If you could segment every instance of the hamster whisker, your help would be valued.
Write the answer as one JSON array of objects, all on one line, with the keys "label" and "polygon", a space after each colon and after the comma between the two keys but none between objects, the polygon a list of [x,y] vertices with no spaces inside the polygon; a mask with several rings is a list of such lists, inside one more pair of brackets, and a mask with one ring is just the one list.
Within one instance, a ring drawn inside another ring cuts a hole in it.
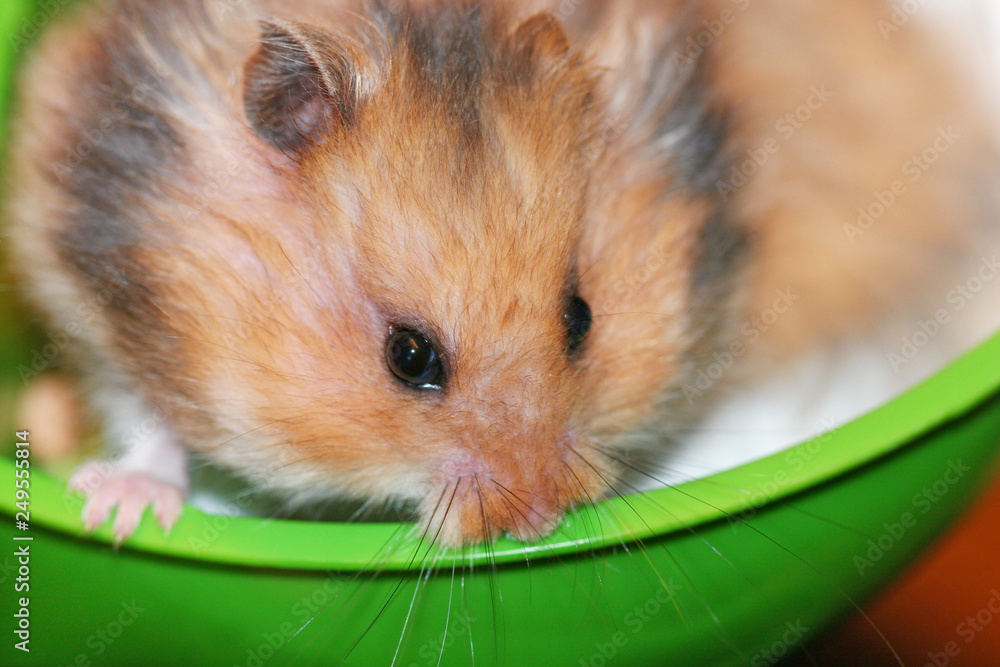
[{"label": "hamster whisker", "polygon": [[[430,519],[420,529],[420,536],[412,542],[413,550],[406,564],[405,572],[401,572],[396,584],[366,628],[352,644],[342,660],[346,660],[352,654],[397,598],[402,590],[407,580],[406,572],[411,572],[419,556],[419,573],[415,581],[416,588],[407,613],[407,624],[413,610],[422,579],[433,571],[433,558],[428,565],[427,559],[433,550],[461,483],[461,479],[454,484],[449,497],[448,487],[443,489],[436,503]],[[437,525],[433,539],[428,543],[428,536],[433,528],[434,518],[442,507],[444,508],[441,521]],[[380,573],[381,569],[372,570],[367,567],[358,572],[351,581],[356,581],[362,574],[369,573],[376,575]],[[405,636],[406,626],[405,623],[401,633],[400,643]],[[448,503],[443,501],[448,496]],[[420,553],[423,547],[423,554]]]},{"label": "hamster whisker", "polygon": [[[800,562],[817,575],[818,579],[825,582],[853,607],[877,634],[880,640],[891,652],[899,664],[903,665],[902,660],[888,639],[857,602],[840,587],[830,583],[830,578],[825,576],[823,572],[811,563],[737,514],[730,513],[715,505],[684,490],[681,486],[669,483],[666,487],[691,499],[705,504],[718,512],[727,519],[747,528]],[[750,586],[765,600],[773,604],[765,592],[761,589],[738,567],[726,556],[713,545],[699,535],[693,527],[685,525],[685,529],[700,540],[714,553],[737,572],[741,574]],[[858,531],[834,521],[817,516],[812,513],[805,513],[817,519],[856,533]],[[617,459],[624,465],[640,474],[649,475],[644,471],[635,467],[623,459]],[[653,502],[657,508],[676,517],[667,506]],[[801,649],[812,664],[816,664],[804,645]],[[701,480],[708,484],[712,480]],[[789,505],[793,510],[795,505]]]},{"label": "hamster whisker", "polygon": [[290,258],[281,242],[275,239],[275,244],[276,246],[291,268],[303,281],[313,294],[317,302],[322,302],[324,300],[313,284],[300,270],[295,262]]},{"label": "hamster whisker", "polygon": [[[321,606],[302,624],[282,647],[275,651],[275,656],[264,662],[269,662],[275,658],[280,650],[288,649],[297,637],[322,614],[331,609],[336,602],[341,601],[341,591],[352,589],[351,593],[342,600],[344,602],[364,596],[366,590],[371,581],[385,570],[381,564],[386,555],[393,552],[401,544],[406,544],[407,535],[403,526],[399,525],[366,565],[358,570],[340,590]],[[368,577],[369,584],[354,589],[352,585],[363,577]],[[322,638],[322,632],[315,635],[304,648],[309,648]],[[356,646],[372,627],[370,625],[350,650],[353,651]],[[333,624],[336,619],[331,616],[328,624]],[[332,572],[327,573],[333,578],[337,573]],[[400,579],[400,586],[404,582]]]},{"label": "hamster whisker", "polygon": [[[663,546],[664,551],[691,587],[712,619],[713,623],[720,633],[719,638],[739,656],[738,650],[703,594],[690,576],[667,548]],[[697,532],[694,527],[681,522],[687,532],[694,536],[724,562],[748,582],[769,604],[773,604],[763,592],[746,573]],[[629,501],[627,496],[615,485],[605,480],[609,488],[619,497],[641,522],[649,528],[642,513]],[[642,495],[659,510],[677,518],[670,508],[651,500],[645,492],[623,481],[623,485],[627,486],[630,492]],[[631,539],[646,557],[647,561],[652,562],[649,557],[649,550],[642,539],[633,534]],[[597,475],[603,475],[586,460],[583,456],[579,457],[594,470]],[[667,589],[661,574],[657,572],[661,586]],[[631,554],[624,539],[621,545]]]},{"label": "hamster whisker", "polygon": [[[455,481],[453,488],[436,529],[433,540],[436,543],[444,527],[446,519],[450,513],[459,489],[465,479],[463,476]],[[438,510],[447,491],[447,487],[444,488],[437,503],[428,520],[420,539],[425,541],[429,529],[433,526],[433,522]]]},{"label": "hamster whisker", "polygon": [[[586,520],[583,524],[585,533],[589,538],[594,539],[602,537],[604,533],[602,518],[603,512],[584,512]],[[594,566],[594,572],[600,585],[600,589],[604,592],[604,604],[609,617],[613,617],[610,599],[604,586],[604,579],[601,566],[602,560],[597,550],[588,550],[587,552]],[[586,500],[586,504],[594,505],[598,500],[586,487],[573,467],[567,461],[561,461],[565,471],[564,476],[577,486]],[[628,541],[623,539],[620,544],[624,551],[631,557]],[[560,562],[566,562],[563,558],[559,558]],[[579,456],[579,452],[574,452]]]},{"label": "hamster whisker", "polygon": [[239,439],[261,430],[269,427],[285,420],[273,420],[268,422],[247,430],[217,444],[208,446],[210,450],[214,450],[230,444]]},{"label": "hamster whisker", "polygon": [[[445,612],[445,621],[443,633],[441,634],[442,640],[436,667],[440,667],[446,647],[447,639],[449,631],[452,611],[452,605],[454,597],[454,590],[456,574],[456,561],[453,560],[451,569],[450,578],[448,600],[447,606]],[[469,609],[466,605],[466,611]]]},{"label": "hamster whisker", "polygon": [[[495,550],[490,536],[483,498],[483,490],[477,473],[473,478],[475,482],[482,525],[482,541],[487,552],[489,565],[486,571],[489,580],[490,600],[492,616],[494,641],[493,640],[494,654],[494,662],[497,662],[500,643],[497,623],[498,617],[495,591],[497,591],[496,584],[496,577],[498,570],[495,557]],[[501,612],[502,610],[502,595],[501,597]],[[503,636],[506,636],[504,631]]]},{"label": "hamster whisker", "polygon": [[[530,512],[541,518],[545,518],[543,516],[521,497],[497,481],[491,478],[490,481],[501,490],[504,495],[505,499],[508,498],[515,500],[526,508]],[[520,516],[530,523],[527,516],[522,511],[518,510]]]},{"label": "hamster whisker", "polygon": [[[666,465],[642,459],[638,452],[629,452],[631,459],[627,458],[622,454],[609,448],[600,448],[602,454],[629,470],[649,479],[660,486],[667,487],[677,484],[664,478],[659,477],[648,469],[655,466],[656,470],[667,472],[673,472],[687,478],[681,481],[692,481],[695,477],[682,474],[680,470]],[[649,464],[648,468],[642,464]],[[645,493],[639,489],[638,493]]]},{"label": "hamster whisker", "polygon": [[[561,461],[564,468],[572,478],[573,482],[585,497],[587,504],[593,505],[598,501],[590,492],[573,468],[565,461]],[[599,512],[594,512],[593,515],[597,522],[597,530],[595,533],[593,524],[588,520],[584,526],[592,538],[603,534],[603,526],[601,523],[601,517]],[[580,456],[578,452],[574,452],[578,456]],[[591,513],[587,513],[588,519]]]},{"label": "hamster whisker", "polygon": [[645,315],[653,317],[667,318],[671,317],[671,314],[652,311],[621,311],[619,312],[593,313],[593,317],[595,320],[600,318],[617,317],[632,315]]},{"label": "hamster whisker", "polygon": [[[721,483],[711,478],[684,475],[678,470],[665,465],[659,465],[659,469],[668,472],[673,472],[684,478],[679,482],[672,482],[659,477],[613,451],[603,451],[604,454],[628,469],[655,482],[662,487],[673,487],[680,483],[697,480],[699,484],[709,485],[738,492],[748,496],[753,493],[753,490]],[[813,519],[855,534],[867,538],[869,535],[843,523],[803,509],[791,503],[785,503],[789,508]],[[726,516],[735,521],[735,517]]]},{"label": "hamster whisker", "polygon": [[[515,533],[514,537],[518,540],[523,542],[526,541],[525,536],[521,535],[521,529],[517,526],[517,522],[515,516],[515,512],[530,526],[530,522],[526,515],[521,511],[507,495],[509,492],[502,488],[500,497],[503,502],[511,521]],[[536,539],[542,536],[536,531]],[[500,485],[494,482],[494,484]]]},{"label": "hamster whisker", "polygon": [[[436,571],[434,566],[438,559],[442,556],[444,552],[440,550],[436,551],[435,555],[427,562],[427,555],[433,550],[429,547],[423,557],[418,575],[415,580],[414,591],[409,604],[403,625],[400,631],[400,637],[390,665],[392,667],[396,664],[401,649],[403,645],[413,612],[422,596],[423,591],[426,589],[426,583],[429,579],[431,573]],[[403,581],[402,575],[399,581]]]}]

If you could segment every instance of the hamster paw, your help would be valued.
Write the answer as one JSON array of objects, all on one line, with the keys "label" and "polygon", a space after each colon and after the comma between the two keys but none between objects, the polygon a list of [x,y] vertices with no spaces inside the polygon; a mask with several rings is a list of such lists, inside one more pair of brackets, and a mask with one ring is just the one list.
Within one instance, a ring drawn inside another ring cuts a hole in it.
[{"label": "hamster paw", "polygon": [[120,544],[134,533],[138,526],[145,508],[150,505],[161,527],[168,534],[182,512],[184,492],[175,485],[141,472],[116,470],[109,463],[97,461],[83,465],[73,476],[69,484],[70,488],[88,496],[82,515],[86,530],[92,531],[107,521],[113,511],[117,507],[113,525],[115,543]]}]

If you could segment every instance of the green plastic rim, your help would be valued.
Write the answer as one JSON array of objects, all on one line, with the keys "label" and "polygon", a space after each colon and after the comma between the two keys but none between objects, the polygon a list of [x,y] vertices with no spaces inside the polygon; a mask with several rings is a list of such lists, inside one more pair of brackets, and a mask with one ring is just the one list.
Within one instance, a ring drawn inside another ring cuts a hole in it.
[{"label": "green plastic rim", "polygon": [[[737,516],[818,485],[870,463],[943,426],[1000,392],[1000,336],[996,336],[925,382],[882,407],[827,434],[771,456],[709,477],[644,493],[610,499],[572,512],[552,536],[532,545],[503,539],[488,548],[479,546],[451,553],[426,544],[427,555],[437,568],[514,563],[599,549],[682,531],[730,516]],[[170,535],[165,537],[149,513],[127,547],[199,561],[276,568],[363,571],[376,563],[381,571],[426,569],[428,560],[414,557],[414,543],[420,537],[413,525],[385,523],[327,523],[235,517],[212,517],[189,505]],[[32,521],[72,535],[85,535],[79,515],[79,502],[70,502],[64,482],[36,470],[32,477]],[[13,514],[12,496],[0,494],[0,510]],[[225,529],[213,532],[211,544],[206,544],[205,528],[224,521]],[[3,459],[1,479],[13,478],[13,461]],[[106,526],[93,534],[94,539],[111,542],[110,528]]]}]

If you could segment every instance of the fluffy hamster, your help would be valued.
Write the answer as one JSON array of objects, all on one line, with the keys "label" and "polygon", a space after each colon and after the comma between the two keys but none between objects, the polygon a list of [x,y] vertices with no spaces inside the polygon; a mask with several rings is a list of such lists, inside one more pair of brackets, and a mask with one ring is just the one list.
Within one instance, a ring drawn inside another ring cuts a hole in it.
[{"label": "fluffy hamster", "polygon": [[[957,238],[979,224],[977,122],[960,99],[943,59],[918,35],[903,32],[886,41],[875,28],[885,8],[880,2],[710,1],[273,0],[117,0],[91,3],[47,32],[24,70],[14,139],[9,203],[11,242],[29,292],[55,328],[71,336],[84,390],[121,455],[113,465],[90,464],[72,482],[90,496],[83,515],[90,528],[105,521],[116,506],[115,535],[124,540],[150,502],[166,528],[177,518],[188,482],[184,452],[194,450],[295,502],[340,495],[415,505],[430,535],[449,546],[494,539],[500,532],[527,540],[551,532],[568,508],[612,493],[633,452],[659,447],[704,404],[685,391],[709,359],[742,341],[756,314],[788,294],[795,304],[739,362],[751,373],[821,343],[870,331],[891,307],[901,312],[957,251]],[[867,226],[857,214],[906,174],[907,161],[943,141],[947,156]]]}]

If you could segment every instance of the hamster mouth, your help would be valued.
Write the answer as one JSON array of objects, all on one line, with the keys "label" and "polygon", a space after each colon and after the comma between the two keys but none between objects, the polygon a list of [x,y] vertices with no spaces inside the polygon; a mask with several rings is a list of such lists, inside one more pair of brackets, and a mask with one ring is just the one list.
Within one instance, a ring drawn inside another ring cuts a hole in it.
[{"label": "hamster mouth", "polygon": [[420,514],[429,537],[446,547],[457,548],[468,544],[489,543],[504,534],[517,541],[530,542],[546,537],[558,527],[565,513],[577,505],[603,497],[607,485],[601,472],[577,452],[577,444],[569,445],[568,438],[553,447],[562,450],[543,457],[536,452],[529,458],[508,454],[491,457],[466,457],[460,462],[452,462],[435,476],[433,489],[421,505]]},{"label": "hamster mouth", "polygon": [[436,541],[447,547],[456,548],[469,544],[492,542],[503,533],[519,541],[533,541],[549,535],[560,523],[564,510],[561,502],[548,488],[534,489],[510,488],[493,478],[484,479],[474,476],[460,478],[442,489],[433,506],[422,512],[424,522]]}]

